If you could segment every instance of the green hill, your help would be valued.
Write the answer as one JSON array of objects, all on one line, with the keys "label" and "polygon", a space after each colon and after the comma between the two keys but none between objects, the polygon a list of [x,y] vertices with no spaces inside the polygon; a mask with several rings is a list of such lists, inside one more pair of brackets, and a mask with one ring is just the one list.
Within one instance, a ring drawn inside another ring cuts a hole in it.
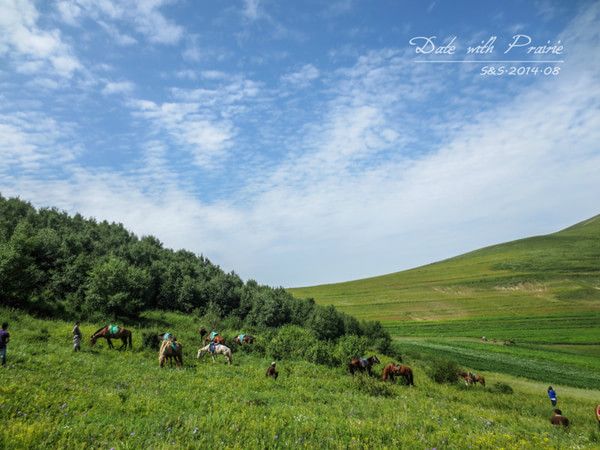
[{"label": "green hill", "polygon": [[[574,368],[599,370],[600,342],[600,216],[596,216],[566,229],[549,235],[532,237],[492,246],[436,263],[405,271],[377,277],[329,285],[290,289],[294,295],[314,298],[319,304],[331,304],[343,311],[360,318],[378,319],[407,350],[424,353],[443,353],[482,368],[518,373],[527,372],[525,363],[539,368],[528,375],[547,380],[550,368],[541,369],[542,362],[551,364],[557,377],[565,380],[571,376],[559,372]],[[598,373],[586,372],[594,384],[600,386]],[[500,344],[513,339],[518,346],[492,345]],[[530,351],[527,357],[522,354],[526,346]],[[480,340],[485,335],[486,343]]]}]

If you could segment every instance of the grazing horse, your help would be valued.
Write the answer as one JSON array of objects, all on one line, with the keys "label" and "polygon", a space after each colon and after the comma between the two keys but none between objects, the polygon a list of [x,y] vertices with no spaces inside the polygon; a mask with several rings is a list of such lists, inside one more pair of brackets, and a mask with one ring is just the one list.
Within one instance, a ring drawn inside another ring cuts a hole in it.
[{"label": "grazing horse", "polygon": [[562,413],[560,409],[554,409],[552,417],[550,418],[550,422],[554,425],[568,427],[569,425],[569,419],[564,416],[562,416]]},{"label": "grazing horse", "polygon": [[232,364],[232,354],[231,349],[224,345],[214,343],[214,351],[211,352],[211,344],[206,345],[206,346],[199,349],[197,354],[197,358],[200,358],[204,356],[204,354],[209,353],[211,354],[213,362],[215,362],[215,354],[223,354],[226,358],[228,360],[228,364]]},{"label": "grazing horse", "polygon": [[470,385],[479,383],[484,386],[485,386],[485,379],[483,376],[469,372],[460,372],[459,375],[464,380],[467,385]]},{"label": "grazing horse", "polygon": [[412,369],[410,367],[403,365],[397,365],[390,363],[384,368],[382,376],[382,381],[388,381],[388,377],[392,383],[395,377],[399,376],[403,377],[408,385],[414,386],[413,373]]},{"label": "grazing horse", "polygon": [[350,362],[348,366],[349,371],[353,376],[356,370],[363,372],[366,370],[371,377],[372,374],[371,367],[375,365],[380,363],[379,359],[374,355],[368,358],[353,358]]},{"label": "grazing horse", "polygon": [[[223,344],[225,343],[225,339],[216,331],[212,331],[211,333],[205,335],[203,339],[205,344],[208,343],[213,342],[216,344]],[[206,331],[203,327],[200,331],[202,337],[202,330]]]},{"label": "grazing horse", "polygon": [[271,377],[276,380],[278,377],[278,372],[276,369],[276,363],[274,362],[272,362],[270,366],[268,368],[266,372],[266,377]]},{"label": "grazing horse", "polygon": [[161,346],[159,352],[159,363],[160,367],[163,367],[166,360],[169,359],[172,363],[172,359],[174,359],[177,367],[182,367],[183,363],[182,358],[182,345],[173,338],[169,338],[161,342]]},{"label": "grazing horse", "polygon": [[254,341],[254,337],[250,335],[242,334],[240,334],[233,339],[233,342],[239,345],[248,344],[252,344]]},{"label": "grazing horse", "polygon": [[98,338],[106,338],[109,348],[114,348],[111,339],[122,339],[122,346],[118,349],[126,349],[128,345],[131,350],[132,348],[132,333],[128,330],[118,326],[116,331],[109,325],[101,328],[94,333],[91,337],[91,345],[94,346]]}]

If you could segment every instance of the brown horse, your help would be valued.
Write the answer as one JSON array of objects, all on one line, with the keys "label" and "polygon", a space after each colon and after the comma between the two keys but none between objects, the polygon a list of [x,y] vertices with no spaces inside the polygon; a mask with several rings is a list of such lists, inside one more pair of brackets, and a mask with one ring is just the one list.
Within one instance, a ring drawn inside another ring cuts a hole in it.
[{"label": "brown horse", "polygon": [[177,367],[182,367],[183,363],[182,358],[182,345],[173,338],[162,340],[161,345],[159,352],[159,363],[160,367],[163,367],[166,360],[168,359],[172,361],[174,359]]},{"label": "brown horse", "polygon": [[564,416],[562,416],[562,413],[560,409],[554,409],[552,417],[550,418],[550,422],[554,425],[568,427],[569,425],[569,419]]},{"label": "brown horse", "polygon": [[384,368],[382,376],[382,381],[388,381],[388,377],[392,383],[395,377],[399,376],[403,377],[408,385],[414,386],[413,373],[412,369],[410,367],[403,365],[398,365],[391,363]]},{"label": "brown horse", "polygon": [[368,358],[354,358],[349,362],[348,369],[353,376],[356,371],[364,372],[366,370],[371,377],[372,375],[371,367],[375,365],[380,363],[378,357],[374,355]]},{"label": "brown horse", "polygon": [[484,386],[485,386],[485,379],[483,376],[469,372],[460,372],[459,375],[464,380],[467,385],[471,385],[479,383]]},{"label": "brown horse", "polygon": [[91,337],[91,345],[94,346],[98,338],[106,338],[109,348],[113,349],[114,347],[110,339],[122,339],[122,346],[118,349],[127,349],[127,345],[132,350],[132,332],[122,327],[118,327],[117,331],[112,330],[110,326],[108,325],[101,328],[94,333]]},{"label": "brown horse", "polygon": [[242,334],[237,336],[233,339],[233,342],[239,345],[248,344],[252,344],[254,341],[254,336]]}]

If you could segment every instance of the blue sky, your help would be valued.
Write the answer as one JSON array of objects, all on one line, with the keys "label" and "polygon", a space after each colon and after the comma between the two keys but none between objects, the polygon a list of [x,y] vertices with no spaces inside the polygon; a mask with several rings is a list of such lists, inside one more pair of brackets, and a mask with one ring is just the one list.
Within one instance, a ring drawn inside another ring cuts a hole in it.
[{"label": "blue sky", "polygon": [[[442,259],[489,244],[554,231],[600,212],[600,3],[592,1],[341,1],[319,2],[148,0],[82,0],[60,1],[0,0],[0,192],[5,196],[18,196],[38,206],[55,206],[73,213],[120,222],[140,235],[155,234],[167,247],[190,249],[247,278],[274,285],[295,286],[339,281],[387,273]],[[560,67],[558,75],[481,76],[486,60],[529,60],[516,66]],[[435,36],[440,45],[456,36],[455,55],[417,55],[408,40],[417,36]],[[534,45],[561,43],[565,50],[559,55],[527,55],[525,47],[502,53],[515,34],[530,35]],[[466,47],[497,36],[493,55],[466,56]],[[433,59],[460,61],[453,63],[422,62]],[[534,63],[549,59],[564,61],[556,64]]]}]

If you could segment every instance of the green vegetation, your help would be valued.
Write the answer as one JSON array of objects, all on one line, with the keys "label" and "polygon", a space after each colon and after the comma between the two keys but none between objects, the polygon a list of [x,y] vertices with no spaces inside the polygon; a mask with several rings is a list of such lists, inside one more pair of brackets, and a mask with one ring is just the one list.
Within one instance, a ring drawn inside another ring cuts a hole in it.
[{"label": "green vegetation", "polygon": [[[489,247],[437,263],[402,272],[357,281],[288,290],[296,296],[314,298],[318,304],[331,305],[358,318],[379,320],[399,343],[402,350],[425,356],[446,355],[478,369],[500,371],[555,383],[559,382],[575,386],[600,388],[600,238],[600,215],[554,234],[529,238]],[[501,345],[512,339],[516,345]],[[487,342],[480,342],[480,337],[486,337]]]},{"label": "green vegetation", "polygon": [[176,251],[164,248],[156,238],[149,236],[139,238],[119,224],[85,219],[79,215],[72,217],[55,209],[35,209],[30,204],[14,198],[6,199],[0,195],[0,298],[3,304],[48,317],[78,318],[105,322],[119,320],[135,322],[143,311],[159,309],[192,313],[196,316],[208,314],[214,318],[206,325],[212,327],[216,321],[226,317],[240,326],[267,329],[289,324],[305,327],[318,338],[334,341],[344,335],[367,336],[381,351],[391,351],[391,338],[379,323],[366,321],[359,322],[351,316],[341,313],[334,308],[315,305],[313,300],[295,299],[284,289],[260,285],[254,281],[243,282],[234,272],[226,273],[207,259],[184,250]]},{"label": "green vegetation", "polygon": [[[546,396],[546,385],[502,374],[484,372],[489,388],[465,386],[461,384],[438,384],[429,379],[427,362],[405,360],[415,371],[415,387],[388,384],[363,376],[350,377],[345,368],[311,364],[290,354],[278,362],[279,380],[265,378],[265,371],[270,362],[273,336],[257,335],[256,351],[236,351],[232,367],[219,358],[214,365],[209,359],[196,361],[198,319],[193,316],[159,311],[141,314],[141,327],[134,326],[134,351],[121,352],[108,349],[102,341],[94,348],[89,347],[89,337],[99,324],[84,322],[81,327],[84,334],[83,349],[79,354],[71,351],[71,323],[37,319],[21,312],[0,308],[0,319],[9,321],[12,338],[8,350],[8,366],[0,370],[0,409],[3,425],[0,429],[0,448],[119,448],[311,448],[429,448],[446,449],[467,448],[492,449],[599,448],[600,437],[593,411],[594,402],[600,398],[600,392],[557,385],[559,405],[572,424],[570,431],[552,427],[549,422],[551,406]],[[184,346],[184,369],[158,367],[157,353],[142,348],[142,332],[153,328],[173,331]],[[377,374],[390,359],[380,355],[383,364],[376,367]],[[226,329],[223,334],[230,337],[235,331]]]}]

